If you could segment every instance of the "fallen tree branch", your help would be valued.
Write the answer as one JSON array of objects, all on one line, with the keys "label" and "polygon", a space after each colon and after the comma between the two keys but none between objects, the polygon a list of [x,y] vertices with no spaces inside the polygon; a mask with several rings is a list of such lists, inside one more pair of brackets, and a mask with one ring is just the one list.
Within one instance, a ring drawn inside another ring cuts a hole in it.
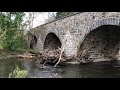
[{"label": "fallen tree branch", "polygon": [[41,68],[43,68],[47,61],[46,61],[42,64]]},{"label": "fallen tree branch", "polygon": [[61,49],[60,57],[58,61],[54,66],[55,67],[58,65],[61,59],[63,51],[64,51],[64,47],[63,49]]}]

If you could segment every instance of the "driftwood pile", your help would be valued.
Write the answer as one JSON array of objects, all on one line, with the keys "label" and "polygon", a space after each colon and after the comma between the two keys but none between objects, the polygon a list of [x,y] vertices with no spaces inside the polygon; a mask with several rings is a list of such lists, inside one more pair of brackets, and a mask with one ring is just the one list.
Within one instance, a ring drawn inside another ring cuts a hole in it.
[{"label": "driftwood pile", "polygon": [[64,52],[64,49],[59,48],[57,49],[51,49],[53,50],[49,49],[46,49],[42,52],[44,53],[40,53],[36,54],[36,66],[38,66],[42,68],[46,63],[54,64],[54,68],[55,67],[59,64],[60,64],[64,63],[67,59],[67,58]]},{"label": "driftwood pile", "polygon": [[81,64],[85,63],[89,63],[93,61],[93,59],[88,58],[90,57],[90,53],[88,51],[84,50],[81,54],[80,56],[68,58],[65,54],[64,51],[65,50],[60,48],[56,49],[49,49],[51,48],[47,49],[49,48],[45,49],[42,53],[36,53],[32,51],[29,51],[23,54],[13,55],[11,55],[11,57],[18,58],[26,58],[31,59],[35,58],[36,62],[35,60],[35,65],[38,67],[43,68],[43,67],[46,63],[53,64],[55,68],[58,64],[60,65],[67,64],[67,62],[72,61],[70,60],[75,61],[76,61],[80,63]]},{"label": "driftwood pile", "polygon": [[80,63],[81,64],[85,63],[89,63],[93,61],[93,59],[88,58],[90,57],[90,53],[86,50],[82,50],[84,51],[81,53],[82,54],[76,57],[73,57],[69,58],[65,55],[64,51],[64,47],[63,49],[60,48],[56,49],[52,49],[48,48],[46,49],[41,53],[36,53],[32,51],[29,51],[23,54],[13,55],[12,56],[12,57],[19,58],[27,58],[31,59],[35,58],[36,62],[35,60],[35,65],[38,67],[43,68],[43,67],[46,63],[53,64],[55,68],[58,64],[60,65],[67,64],[67,62],[72,61],[70,60],[75,61],[76,61]]},{"label": "driftwood pile", "polygon": [[29,52],[27,52],[23,54],[13,55],[12,56],[12,57],[17,58],[26,58],[31,59],[36,55]]},{"label": "driftwood pile", "polygon": [[65,55],[64,50],[64,49],[59,48],[57,49],[45,49],[43,53],[40,53],[36,54],[36,66],[41,67],[39,68],[43,68],[43,66],[47,63],[54,64],[54,68],[55,67],[59,64],[62,65],[60,64],[64,65],[62,64],[67,64],[67,62],[72,61],[70,60],[75,61],[76,61],[80,63],[80,64],[89,63],[90,63],[94,60],[89,58],[90,57],[90,53],[88,51],[84,50],[82,53],[83,54],[78,57],[72,57],[68,59],[69,58]]},{"label": "driftwood pile", "polygon": [[90,58],[90,54],[89,51],[85,50],[84,49],[82,53],[79,57],[79,61],[81,64],[84,63],[90,63],[94,61],[94,59],[92,58]]}]

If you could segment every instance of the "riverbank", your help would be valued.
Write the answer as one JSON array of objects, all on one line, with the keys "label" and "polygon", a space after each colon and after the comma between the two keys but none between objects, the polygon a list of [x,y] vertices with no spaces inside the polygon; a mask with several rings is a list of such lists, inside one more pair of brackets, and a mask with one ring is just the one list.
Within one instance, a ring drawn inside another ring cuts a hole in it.
[{"label": "riverbank", "polygon": [[4,59],[11,58],[11,55],[16,54],[18,52],[6,50],[4,49],[0,49],[0,59]]},{"label": "riverbank", "polygon": [[35,57],[31,54],[27,52],[29,51],[13,51],[2,49],[0,49],[0,59],[4,59],[15,58],[27,58],[31,59]]}]

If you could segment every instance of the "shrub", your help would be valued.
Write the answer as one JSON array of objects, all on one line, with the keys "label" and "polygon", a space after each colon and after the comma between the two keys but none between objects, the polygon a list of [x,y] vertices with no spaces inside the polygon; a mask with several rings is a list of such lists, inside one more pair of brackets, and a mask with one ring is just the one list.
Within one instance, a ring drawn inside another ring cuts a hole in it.
[{"label": "shrub", "polygon": [[25,70],[20,70],[18,66],[14,69],[16,70],[12,70],[14,71],[9,74],[9,78],[25,78],[28,72]]}]

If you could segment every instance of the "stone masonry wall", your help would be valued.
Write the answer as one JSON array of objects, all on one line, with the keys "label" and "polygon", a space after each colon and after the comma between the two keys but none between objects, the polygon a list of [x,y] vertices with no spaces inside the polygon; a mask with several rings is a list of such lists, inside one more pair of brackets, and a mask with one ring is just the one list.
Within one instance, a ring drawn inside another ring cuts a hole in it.
[{"label": "stone masonry wall", "polygon": [[82,43],[80,48],[79,49],[78,55],[79,54],[80,56],[85,49],[87,52],[93,51],[92,52],[92,53],[99,54],[99,57],[104,58],[116,58],[116,56],[119,52],[120,35],[120,26],[105,25],[100,27],[99,27],[92,31],[87,35],[85,39]]},{"label": "stone masonry wall", "polygon": [[53,33],[59,38],[62,45],[65,49],[65,51],[66,55],[71,56],[75,55],[76,57],[78,49],[85,38],[90,32],[100,26],[105,25],[120,25],[120,12],[84,12],[79,14],[78,14],[62,19],[45,24],[32,29],[30,32],[36,36],[38,41],[37,42],[36,46],[34,47],[34,51],[38,52],[42,52],[43,50],[44,42],[46,37],[49,33]]}]

